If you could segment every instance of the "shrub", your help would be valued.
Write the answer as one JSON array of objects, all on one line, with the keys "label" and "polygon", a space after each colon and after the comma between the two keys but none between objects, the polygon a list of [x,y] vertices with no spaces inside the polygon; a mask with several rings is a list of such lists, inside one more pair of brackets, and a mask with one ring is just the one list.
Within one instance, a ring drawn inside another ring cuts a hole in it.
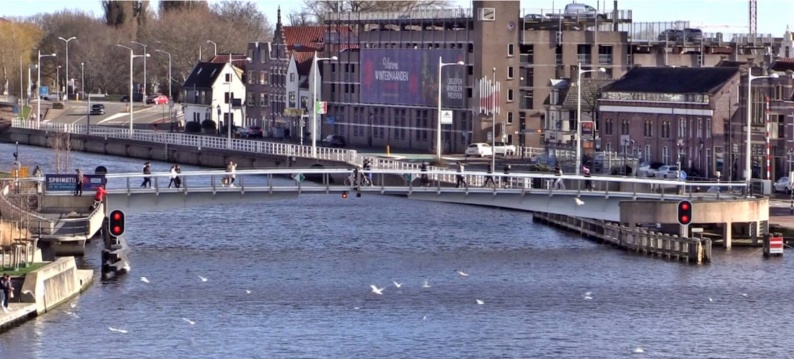
[{"label": "shrub", "polygon": [[53,109],[64,109],[64,104],[60,102],[55,102],[57,103],[53,103],[52,106]]},{"label": "shrub", "polygon": [[190,133],[200,133],[202,128],[202,127],[200,123],[195,121],[190,121],[192,122],[187,122],[185,126],[185,132]]},{"label": "shrub", "polygon": [[207,132],[216,130],[216,125],[214,121],[207,119],[208,120],[204,120],[201,124],[201,127]]}]

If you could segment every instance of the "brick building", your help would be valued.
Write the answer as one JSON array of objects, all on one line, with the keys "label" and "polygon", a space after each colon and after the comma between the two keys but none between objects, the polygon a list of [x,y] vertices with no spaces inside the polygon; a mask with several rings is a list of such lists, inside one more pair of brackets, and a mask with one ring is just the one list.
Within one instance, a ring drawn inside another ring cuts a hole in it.
[{"label": "brick building", "polygon": [[666,164],[678,164],[692,176],[701,177],[714,177],[715,171],[724,171],[725,162],[724,153],[730,139],[727,129],[730,119],[736,117],[740,107],[737,103],[740,80],[739,68],[647,68],[639,67],[630,71],[620,79],[604,88],[599,101],[598,132],[603,150],[611,151],[646,162],[660,162]]}]

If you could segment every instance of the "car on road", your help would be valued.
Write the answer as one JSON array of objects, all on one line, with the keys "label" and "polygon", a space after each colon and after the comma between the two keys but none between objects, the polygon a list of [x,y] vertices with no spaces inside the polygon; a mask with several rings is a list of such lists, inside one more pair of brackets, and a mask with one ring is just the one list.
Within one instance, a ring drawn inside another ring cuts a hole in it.
[{"label": "car on road", "polygon": [[155,105],[168,104],[168,97],[164,95],[158,95],[154,96],[150,96],[146,98],[146,104],[153,104]]},{"label": "car on road", "polygon": [[647,162],[641,164],[637,171],[637,175],[641,177],[655,177],[656,172],[658,171],[660,167],[665,164],[660,162],[656,162],[648,163]]},{"label": "car on road", "polygon": [[673,179],[679,179],[681,170],[680,172],[678,166],[672,165],[663,165],[655,172],[654,177],[658,178]]},{"label": "car on road", "polygon": [[247,133],[246,137],[251,138],[262,138],[264,137],[264,133],[263,129],[259,126],[251,126],[247,128]]},{"label": "car on road", "polygon": [[684,33],[682,30],[672,29],[666,29],[660,33],[657,37],[659,41],[667,41],[671,42],[682,41],[684,38]]},{"label": "car on road", "polygon": [[599,13],[597,9],[591,6],[581,3],[572,3],[566,5],[564,11],[564,16],[567,18],[591,18],[606,19],[606,14]]},{"label": "car on road", "polygon": [[514,156],[517,151],[516,145],[509,144],[502,142],[495,142],[493,148],[493,152],[495,155],[510,156]]},{"label": "car on road", "polygon": [[105,106],[102,104],[92,104],[90,110],[90,115],[104,115],[105,113]]},{"label": "car on road", "polygon": [[788,176],[785,176],[780,178],[773,184],[774,190],[774,192],[781,192],[790,193],[792,188],[792,185]]},{"label": "car on road", "polygon": [[485,143],[471,143],[466,149],[464,155],[465,157],[474,156],[480,157],[491,156],[493,155],[493,148],[489,144]]},{"label": "car on road", "polygon": [[248,137],[249,129],[244,127],[236,127],[235,130],[236,137],[241,138],[246,138]]},{"label": "car on road", "polygon": [[[136,102],[142,102],[143,100],[143,94],[139,93],[133,93],[133,101]],[[123,102],[129,102],[130,100],[130,96],[128,95],[124,95],[120,97],[120,101]]]},{"label": "car on road", "polygon": [[346,146],[346,140],[344,136],[338,135],[328,135],[328,136],[321,141],[321,142],[323,146],[332,147],[337,147],[341,148]]}]

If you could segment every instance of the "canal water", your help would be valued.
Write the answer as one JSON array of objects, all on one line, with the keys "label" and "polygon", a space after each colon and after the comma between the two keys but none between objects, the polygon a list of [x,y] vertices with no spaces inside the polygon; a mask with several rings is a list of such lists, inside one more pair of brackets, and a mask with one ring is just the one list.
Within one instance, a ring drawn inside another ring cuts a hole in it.
[{"label": "canal water", "polygon": [[[787,339],[791,321],[792,263],[790,256],[766,261],[756,249],[715,250],[714,263],[699,267],[626,253],[535,223],[523,212],[424,202],[371,195],[343,199],[336,195],[308,195],[292,200],[246,205],[215,206],[128,215],[127,239],[131,247],[132,273],[117,280],[99,282],[68,304],[0,336],[0,358],[487,358],[787,358],[794,347]],[[72,153],[73,166],[90,169],[101,163],[112,172],[140,171],[141,160]],[[54,154],[44,149],[24,147],[21,151],[22,162],[50,167]],[[100,243],[94,241],[80,265],[99,271]],[[0,168],[10,167],[13,144],[0,146]],[[168,164],[153,162],[155,170],[167,170]],[[383,290],[381,296],[372,292],[371,285]]]}]

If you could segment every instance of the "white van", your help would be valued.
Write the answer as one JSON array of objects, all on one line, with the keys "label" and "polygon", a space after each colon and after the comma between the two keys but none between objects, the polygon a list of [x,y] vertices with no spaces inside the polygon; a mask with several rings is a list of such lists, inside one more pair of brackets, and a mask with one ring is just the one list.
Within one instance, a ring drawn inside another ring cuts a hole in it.
[{"label": "white van", "polygon": [[565,18],[591,18],[606,19],[606,14],[598,13],[597,9],[591,6],[585,4],[579,3],[572,3],[565,6],[564,13]]}]

